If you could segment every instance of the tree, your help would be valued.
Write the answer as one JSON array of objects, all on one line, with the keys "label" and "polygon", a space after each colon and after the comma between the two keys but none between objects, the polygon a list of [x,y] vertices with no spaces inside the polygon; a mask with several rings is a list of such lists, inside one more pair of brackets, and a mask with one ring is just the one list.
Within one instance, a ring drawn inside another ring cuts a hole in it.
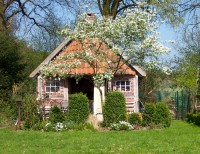
[{"label": "tree", "polygon": [[[170,76],[171,71],[170,70],[166,65],[160,64],[159,65],[150,67],[146,66],[145,68],[146,72],[146,77],[143,79],[139,85],[140,97],[139,97],[142,102],[153,102],[162,101],[157,98],[157,97],[159,90],[163,91],[164,89],[165,88],[166,88],[165,83],[171,79],[171,74]],[[167,85],[169,88],[169,83]],[[165,87],[163,87],[164,85]]]},{"label": "tree", "polygon": [[23,79],[23,75],[22,71],[24,70],[25,66],[21,61],[22,56],[20,52],[20,46],[16,39],[8,34],[0,32],[0,75],[1,78],[0,83],[0,99],[7,100],[11,97],[13,85],[18,83],[22,81]]},{"label": "tree", "polygon": [[[7,29],[11,30],[14,28],[21,28],[24,30],[25,28],[28,33],[35,26],[44,29],[42,30],[50,31],[47,23],[51,22],[46,18],[54,14],[60,10],[65,11],[65,12],[69,11],[73,12],[75,8],[74,6],[75,2],[73,1],[68,2],[67,0],[1,0],[0,3],[0,31],[3,31]],[[65,5],[65,7],[62,6]],[[56,9],[58,8],[59,10]]]},{"label": "tree", "polygon": [[[77,25],[73,32],[72,32],[70,28],[68,27],[62,31],[62,34],[69,39],[75,40],[81,44],[81,48],[80,48],[78,53],[70,53],[65,56],[59,56],[56,58],[59,63],[51,62],[42,68],[41,72],[44,77],[54,76],[52,77],[66,77],[66,75],[70,74],[71,70],[78,67],[83,63],[87,63],[94,70],[93,79],[95,86],[99,89],[101,94],[100,86],[105,82],[103,81],[112,79],[113,75],[118,73],[120,74],[124,74],[126,69],[124,68],[125,64],[130,64],[131,62],[135,64],[156,64],[157,56],[168,51],[162,44],[158,42],[158,38],[156,35],[156,23],[154,19],[155,15],[153,12],[149,13],[138,8],[138,9],[133,12],[130,10],[125,12],[126,17],[120,16],[114,20],[110,18],[101,17],[97,19],[93,18],[95,17],[90,14],[89,18],[86,14],[80,17],[77,23]],[[92,17],[94,20],[91,20]]]},{"label": "tree", "polygon": [[137,9],[141,2],[143,2],[147,4],[146,7],[142,7],[143,10],[149,11],[149,9],[156,8],[158,11],[159,16],[163,19],[167,19],[171,22],[175,20],[178,16],[177,12],[177,8],[178,0],[146,0],[142,1],[138,0],[97,0],[98,6],[99,9],[103,17],[104,16],[111,16],[115,19],[117,15],[123,12],[128,9],[132,9],[135,8]]},{"label": "tree", "polygon": [[193,27],[198,27],[200,23],[200,18],[199,14],[200,8],[200,4],[199,0],[186,0],[188,1],[182,0],[179,4],[179,11],[178,11],[180,15],[184,16],[187,19],[185,20],[187,25],[190,27],[192,26]]},{"label": "tree", "polygon": [[176,61],[177,67],[175,68],[176,82],[178,86],[178,87],[190,90],[194,95],[198,95],[199,93],[198,89],[199,89],[200,68],[200,67],[200,29],[195,29],[195,31],[189,32],[183,35],[182,44],[183,42],[182,46],[179,47],[179,52],[181,56],[176,59]]},{"label": "tree", "polygon": [[44,30],[38,27],[33,30],[32,31],[33,35],[30,35],[29,39],[27,40],[28,44],[30,44],[34,50],[39,51],[43,51],[50,52],[52,51],[62,42],[63,38],[59,36],[58,32],[59,30],[62,25],[61,20],[59,20],[56,16],[52,14],[45,18],[47,18],[49,22],[43,25],[46,25],[46,27],[50,27],[48,29],[48,31],[44,31]]}]

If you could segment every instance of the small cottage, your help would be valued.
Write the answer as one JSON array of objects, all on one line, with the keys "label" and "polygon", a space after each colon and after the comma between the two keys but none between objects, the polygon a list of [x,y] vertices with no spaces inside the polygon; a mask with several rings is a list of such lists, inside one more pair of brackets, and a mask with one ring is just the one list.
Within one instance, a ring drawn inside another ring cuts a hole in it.
[{"label": "small cottage", "polygon": [[[101,60],[101,62],[95,64],[95,68],[90,65],[87,61],[78,59],[77,57],[73,59],[67,60],[63,60],[62,57],[70,54],[79,52],[79,51],[83,52],[81,49],[81,43],[76,40],[64,40],[31,74],[30,73],[30,77],[37,79],[37,99],[43,101],[43,107],[48,108],[56,104],[66,111],[68,106],[69,99],[69,95],[75,93],[81,92],[87,96],[90,102],[90,107],[91,113],[95,115],[101,122],[102,118],[102,110],[101,99],[102,97],[104,102],[105,98],[105,93],[108,91],[113,91],[117,90],[123,92],[125,96],[126,100],[127,113],[139,112],[139,98],[138,83],[140,79],[146,75],[142,69],[137,66],[133,66],[123,63],[123,58],[120,62],[120,67],[115,71],[114,76],[111,80],[103,82],[100,87],[101,91],[95,85],[92,78],[95,73],[103,73],[108,64],[112,67],[116,65],[114,61],[116,61],[118,55],[114,54],[113,52],[109,52],[110,49],[104,44],[102,47],[102,51],[106,57],[110,57],[110,60],[106,59],[105,61]],[[67,68],[63,68],[57,69],[56,75],[47,77],[44,78],[41,72],[42,68],[51,63],[52,68],[55,65],[62,63],[70,63],[73,61],[77,61],[80,60],[78,67]],[[62,72],[62,77],[59,76],[59,70],[61,74]],[[90,49],[91,54],[95,54]]]}]

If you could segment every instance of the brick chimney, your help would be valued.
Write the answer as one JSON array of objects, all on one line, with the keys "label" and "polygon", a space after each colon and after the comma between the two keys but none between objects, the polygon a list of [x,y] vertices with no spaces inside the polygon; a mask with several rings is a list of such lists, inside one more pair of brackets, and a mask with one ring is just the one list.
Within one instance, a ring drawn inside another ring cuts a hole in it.
[{"label": "brick chimney", "polygon": [[92,24],[93,22],[94,21],[96,17],[95,13],[86,13],[88,19]]}]

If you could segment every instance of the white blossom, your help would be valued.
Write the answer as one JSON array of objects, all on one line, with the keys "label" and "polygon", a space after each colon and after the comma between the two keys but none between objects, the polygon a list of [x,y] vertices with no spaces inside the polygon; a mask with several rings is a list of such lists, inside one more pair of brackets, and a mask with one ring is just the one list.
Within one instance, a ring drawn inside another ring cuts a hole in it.
[{"label": "white blossom", "polygon": [[[78,40],[82,44],[82,48],[79,52],[75,53],[69,53],[64,56],[56,56],[57,64],[53,61],[46,65],[41,69],[41,73],[46,77],[51,76],[58,76],[62,77],[70,73],[71,68],[75,68],[80,66],[82,62],[88,63],[88,65],[94,68],[99,62],[104,62],[104,72],[94,72],[93,78],[95,85],[101,85],[105,79],[110,80],[113,76],[113,71],[109,65],[114,61],[117,63],[118,59],[113,59],[106,56],[109,52],[120,55],[119,58],[124,58],[128,61],[131,60],[138,64],[140,59],[145,65],[149,65],[151,66],[156,65],[158,56],[169,51],[169,49],[162,45],[159,41],[157,30],[158,26],[158,22],[154,20],[156,13],[154,9],[148,12],[144,11],[140,8],[141,5],[145,6],[147,4],[140,2],[138,2],[138,9],[134,10],[126,10],[123,15],[120,15],[114,20],[111,18],[100,17],[95,19],[92,23],[88,19],[86,14],[81,15],[79,18],[75,29],[72,31],[68,26],[61,31],[61,34],[65,37],[69,39]],[[103,48],[103,44],[107,44],[107,49]],[[141,58],[143,55],[143,59]]]}]

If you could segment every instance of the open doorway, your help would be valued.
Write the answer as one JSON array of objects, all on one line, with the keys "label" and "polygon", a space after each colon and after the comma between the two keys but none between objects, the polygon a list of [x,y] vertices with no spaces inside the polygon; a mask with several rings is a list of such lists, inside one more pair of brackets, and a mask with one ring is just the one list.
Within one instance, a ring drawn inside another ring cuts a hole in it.
[{"label": "open doorway", "polygon": [[94,91],[94,85],[91,79],[83,78],[81,78],[78,82],[77,84],[76,79],[72,78],[69,78],[68,82],[69,84],[69,94],[79,93],[81,92],[87,96],[89,100],[90,104],[89,104],[91,112],[93,113],[93,107]]}]

